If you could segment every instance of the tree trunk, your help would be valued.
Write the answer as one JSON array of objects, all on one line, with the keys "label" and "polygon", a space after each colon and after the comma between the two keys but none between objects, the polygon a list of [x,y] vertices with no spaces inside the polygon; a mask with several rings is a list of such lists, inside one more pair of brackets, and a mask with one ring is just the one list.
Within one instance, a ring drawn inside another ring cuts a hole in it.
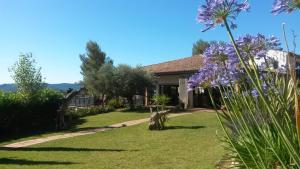
[{"label": "tree trunk", "polygon": [[128,100],[130,110],[133,110],[135,108],[134,103],[132,97],[134,96],[127,98]]},{"label": "tree trunk", "polygon": [[101,105],[103,109],[104,107],[104,97],[105,97],[102,93],[101,100]]},{"label": "tree trunk", "polygon": [[68,103],[65,98],[64,100],[63,98],[62,104],[58,110],[57,113],[57,127],[56,125],[57,130],[60,130],[65,129],[66,125],[65,124],[64,116],[66,111],[67,111],[68,107]]}]

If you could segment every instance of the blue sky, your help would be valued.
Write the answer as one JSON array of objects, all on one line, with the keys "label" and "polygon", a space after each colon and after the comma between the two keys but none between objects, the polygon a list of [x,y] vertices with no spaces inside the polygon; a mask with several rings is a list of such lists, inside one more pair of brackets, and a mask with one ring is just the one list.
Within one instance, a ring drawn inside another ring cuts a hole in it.
[{"label": "blue sky", "polygon": [[[42,68],[42,73],[48,83],[75,82],[81,80],[79,54],[85,53],[85,45],[88,40],[93,40],[99,43],[103,51],[118,64],[123,63],[134,66],[139,64],[144,65],[181,58],[191,55],[192,45],[197,39],[229,41],[224,28],[217,28],[204,33],[201,33],[202,25],[196,23],[197,7],[205,0],[0,0],[0,84],[13,82],[7,69],[16,62],[20,53],[26,53],[31,52],[38,63]],[[291,30],[295,30],[296,34],[300,35],[299,10],[289,15],[283,14],[276,16],[271,15],[270,12],[273,0],[250,0],[251,6],[250,12],[241,14],[237,19],[238,30],[234,31],[235,36],[243,35],[247,33],[251,34],[262,33],[266,35],[274,35],[282,39],[281,23],[285,22],[290,42],[292,38]],[[298,48],[296,53],[300,53],[300,42],[299,37],[297,40]]]}]

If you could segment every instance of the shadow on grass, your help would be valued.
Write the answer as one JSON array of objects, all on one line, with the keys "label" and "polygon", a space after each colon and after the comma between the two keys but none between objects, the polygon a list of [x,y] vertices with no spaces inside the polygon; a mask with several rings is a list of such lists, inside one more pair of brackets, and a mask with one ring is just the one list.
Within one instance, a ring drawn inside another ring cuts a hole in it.
[{"label": "shadow on grass", "polygon": [[106,126],[92,127],[88,127],[78,128],[70,129],[71,132],[79,132],[84,131],[82,132],[86,131],[88,132],[90,131],[94,131],[96,132],[103,129],[106,131],[107,130],[118,128],[126,127],[128,125],[123,124],[122,126],[118,127]]},{"label": "shadow on grass", "polygon": [[51,161],[36,161],[23,159],[13,158],[0,158],[0,166],[1,164],[4,165],[64,165],[79,164],[77,163],[71,162],[67,162]]},{"label": "shadow on grass", "polygon": [[68,126],[66,130],[70,130],[77,129],[78,126],[87,122],[87,120],[81,117],[82,118],[78,118],[70,120],[69,121],[67,124],[68,124]]},{"label": "shadow on grass", "polygon": [[76,130],[79,125],[86,123],[86,119],[78,118],[79,119],[74,119],[71,121],[68,119],[66,119],[67,124],[67,128],[63,130],[57,130],[53,128],[49,129],[43,129],[31,131],[26,131],[14,134],[6,133],[0,135],[0,144],[4,142],[8,142],[12,140],[17,140],[22,138],[31,137],[38,137],[43,135],[46,134],[62,133],[70,131]]},{"label": "shadow on grass", "polygon": [[167,126],[163,129],[165,130],[180,129],[197,129],[206,128],[206,126]]},{"label": "shadow on grass", "polygon": [[60,151],[77,152],[75,151],[84,152],[94,152],[98,151],[105,152],[115,152],[132,151],[139,151],[137,150],[131,150],[117,149],[113,149],[95,148],[80,148],[62,147],[28,147],[16,148],[0,147],[0,151],[50,151],[48,152],[55,151]]},{"label": "shadow on grass", "polygon": [[120,112],[129,113],[150,113],[150,109],[148,108],[141,108],[137,109],[124,109],[120,110]]}]

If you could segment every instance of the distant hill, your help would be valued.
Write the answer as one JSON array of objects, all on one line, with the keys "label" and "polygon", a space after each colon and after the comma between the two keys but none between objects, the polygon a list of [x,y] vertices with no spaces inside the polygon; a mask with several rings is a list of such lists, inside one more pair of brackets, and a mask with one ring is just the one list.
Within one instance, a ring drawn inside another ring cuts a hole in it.
[{"label": "distant hill", "polygon": [[[73,90],[78,90],[80,88],[80,84],[74,83],[60,83],[56,84],[47,84],[47,87],[53,89],[61,91],[65,91],[69,89],[70,88],[75,89]],[[16,87],[15,84],[0,84],[0,90],[6,91],[10,91],[12,92],[16,91]]]},{"label": "distant hill", "polygon": [[81,89],[80,88],[80,84],[76,83],[60,83],[58,84],[48,84],[47,86],[52,89],[65,91],[69,89],[70,88],[74,89],[75,90]]}]

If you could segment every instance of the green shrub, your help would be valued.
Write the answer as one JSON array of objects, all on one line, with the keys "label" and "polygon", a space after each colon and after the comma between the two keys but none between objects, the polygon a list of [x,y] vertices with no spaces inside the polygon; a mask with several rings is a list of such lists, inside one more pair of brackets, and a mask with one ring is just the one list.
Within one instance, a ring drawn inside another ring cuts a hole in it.
[{"label": "green shrub", "polygon": [[154,95],[152,99],[156,105],[162,106],[161,107],[161,108],[163,111],[168,103],[169,103],[170,99],[168,96],[164,95]]},{"label": "green shrub", "polygon": [[109,100],[109,102],[107,103],[107,107],[112,108],[110,109],[115,109],[124,107],[124,106],[121,101],[120,99],[113,99]]},{"label": "green shrub", "polygon": [[93,106],[95,107],[78,108],[70,108],[66,114],[66,116],[73,118],[78,118],[90,115],[94,115],[104,113],[106,113],[114,110],[108,106],[103,106],[105,107],[99,106]]},{"label": "green shrub", "polygon": [[16,134],[20,132],[53,128],[55,127],[57,115],[57,111],[61,103],[63,95],[56,91],[48,89],[44,89],[31,96],[18,93],[8,93],[0,92],[0,129],[1,133],[8,134]]}]

